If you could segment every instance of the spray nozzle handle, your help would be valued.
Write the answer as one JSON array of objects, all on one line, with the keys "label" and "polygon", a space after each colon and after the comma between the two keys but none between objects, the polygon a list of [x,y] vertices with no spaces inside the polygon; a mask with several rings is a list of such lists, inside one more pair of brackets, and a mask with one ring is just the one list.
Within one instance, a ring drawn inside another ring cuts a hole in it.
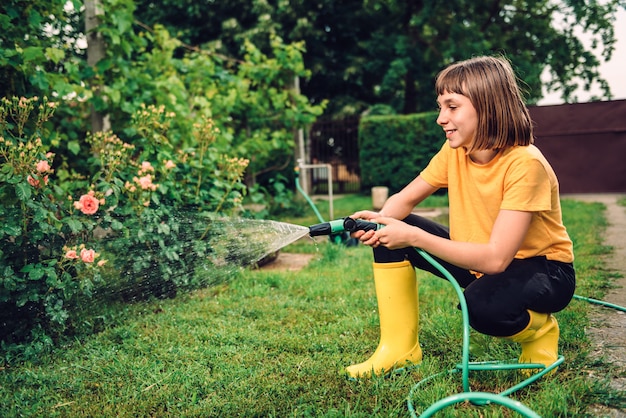
[{"label": "spray nozzle handle", "polygon": [[372,222],[350,218],[350,216],[332,221],[309,226],[309,234],[311,237],[315,236],[328,235],[346,232],[353,232],[359,230],[367,231],[380,229],[381,225]]},{"label": "spray nozzle handle", "polygon": [[343,226],[345,231],[352,232],[360,230],[365,231],[374,230],[378,230],[382,225],[372,222],[358,219],[354,219],[349,217],[345,217],[343,222]]}]

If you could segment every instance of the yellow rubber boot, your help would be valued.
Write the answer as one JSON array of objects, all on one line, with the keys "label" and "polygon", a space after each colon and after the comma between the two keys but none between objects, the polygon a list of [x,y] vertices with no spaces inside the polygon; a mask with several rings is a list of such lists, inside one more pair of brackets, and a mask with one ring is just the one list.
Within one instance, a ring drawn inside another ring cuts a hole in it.
[{"label": "yellow rubber boot", "polygon": [[[534,363],[543,364],[547,367],[554,363],[558,357],[559,326],[555,317],[550,314],[539,313],[529,310],[530,318],[530,322],[526,329],[508,338],[515,342],[520,343],[521,347],[521,355],[519,359],[519,363]],[[523,369],[522,373],[528,377],[533,374],[533,369]]]},{"label": "yellow rubber boot", "polygon": [[375,287],[378,304],[380,327],[380,339],[378,347],[372,356],[364,362],[346,368],[347,374],[353,378],[366,378],[372,375],[383,375],[393,370],[420,363],[422,359],[422,353],[418,339],[418,324],[419,318],[417,285],[415,271],[409,261],[388,263],[373,263]]}]

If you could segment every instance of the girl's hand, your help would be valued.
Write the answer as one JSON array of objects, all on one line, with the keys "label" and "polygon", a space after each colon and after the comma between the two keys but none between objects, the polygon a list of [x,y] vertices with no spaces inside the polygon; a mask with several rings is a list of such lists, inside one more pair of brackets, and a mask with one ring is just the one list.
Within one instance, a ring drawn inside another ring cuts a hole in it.
[{"label": "girl's hand", "polygon": [[390,249],[404,248],[414,246],[418,235],[422,230],[394,218],[388,217],[380,217],[378,213],[370,211],[363,211],[355,213],[351,216],[355,219],[361,219],[368,220],[385,226],[377,231],[356,231],[351,234],[352,237],[359,239],[361,243],[375,248],[382,245]]},{"label": "girl's hand", "polygon": [[385,226],[384,227],[376,231],[373,237],[369,238],[372,241],[376,240],[377,244],[372,246],[382,245],[390,249],[395,249],[418,246],[417,245],[419,234],[423,231],[419,228],[393,218],[385,217],[381,217],[373,220],[375,222]]},{"label": "girl's hand", "polygon": [[[356,212],[350,216],[350,218],[370,221],[379,217],[381,217],[379,213],[373,211],[366,210],[362,211]],[[350,234],[351,237],[359,239],[363,244],[372,246],[372,243],[368,243],[368,242],[374,234],[375,231],[366,231],[358,230],[360,231],[355,231]]]},{"label": "girl's hand", "polygon": [[382,216],[382,214],[378,212],[366,210],[362,210],[364,211],[360,211],[353,213],[355,214],[350,215],[350,218],[370,221],[374,219],[378,218]]}]

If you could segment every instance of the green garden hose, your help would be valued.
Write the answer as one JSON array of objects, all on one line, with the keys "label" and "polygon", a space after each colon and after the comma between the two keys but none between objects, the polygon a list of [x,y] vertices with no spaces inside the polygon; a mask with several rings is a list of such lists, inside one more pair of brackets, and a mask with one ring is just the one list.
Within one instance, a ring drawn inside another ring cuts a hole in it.
[{"label": "green garden hose", "polygon": [[300,184],[299,177],[299,171],[297,168],[295,171],[295,184],[297,189],[304,197],[312,208],[319,221],[322,223],[325,222],[323,218],[314,203],[308,195],[302,188]]},{"label": "green garden hose", "polygon": [[[494,361],[488,362],[469,362],[469,316],[466,303],[462,289],[453,275],[429,254],[422,249],[414,248],[420,255],[444,275],[447,280],[451,283],[457,294],[461,307],[463,322],[462,362],[454,369],[425,378],[413,386],[406,401],[412,417],[427,417],[442,409],[459,402],[467,400],[478,405],[484,405],[488,403],[497,403],[507,407],[527,417],[536,417],[540,416],[519,402],[511,400],[506,396],[534,382],[557,367],[564,362],[564,358],[561,354],[554,363],[547,367],[543,364]],[[443,399],[432,405],[420,415],[416,414],[412,399],[417,388],[426,382],[444,374],[457,372],[460,368],[462,374],[463,392]],[[472,392],[469,383],[469,371],[502,370],[511,370],[514,369],[539,369],[540,371],[508,389],[498,394],[483,392]]]},{"label": "green garden hose", "polygon": [[473,402],[480,401],[485,401],[502,405],[514,410],[524,416],[530,418],[540,418],[540,415],[539,415],[518,401],[513,400],[504,396],[486,392],[473,392],[471,393],[460,393],[444,398],[433,404],[420,415],[421,418],[429,417],[448,406],[467,401]]},{"label": "green garden hose", "polygon": [[604,301],[599,300],[581,296],[577,295],[574,295],[573,298],[591,303],[596,304],[614,309],[624,312],[626,312],[626,307],[621,306],[611,303]]}]

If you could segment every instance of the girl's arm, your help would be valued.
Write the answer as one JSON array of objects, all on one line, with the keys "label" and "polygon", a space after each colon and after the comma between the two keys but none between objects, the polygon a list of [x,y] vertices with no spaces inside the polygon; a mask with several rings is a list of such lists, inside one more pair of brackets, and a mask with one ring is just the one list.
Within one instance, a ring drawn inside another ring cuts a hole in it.
[{"label": "girl's arm", "polygon": [[507,210],[501,210],[497,217],[488,243],[483,244],[452,241],[444,238],[439,237],[390,217],[384,217],[373,219],[376,223],[387,225],[374,233],[368,232],[369,237],[363,233],[361,240],[364,244],[374,246],[383,245],[391,249],[403,248],[410,246],[421,248],[431,254],[462,268],[488,274],[495,274],[504,271],[511,262],[519,249],[529,229],[532,216],[531,212]]}]

